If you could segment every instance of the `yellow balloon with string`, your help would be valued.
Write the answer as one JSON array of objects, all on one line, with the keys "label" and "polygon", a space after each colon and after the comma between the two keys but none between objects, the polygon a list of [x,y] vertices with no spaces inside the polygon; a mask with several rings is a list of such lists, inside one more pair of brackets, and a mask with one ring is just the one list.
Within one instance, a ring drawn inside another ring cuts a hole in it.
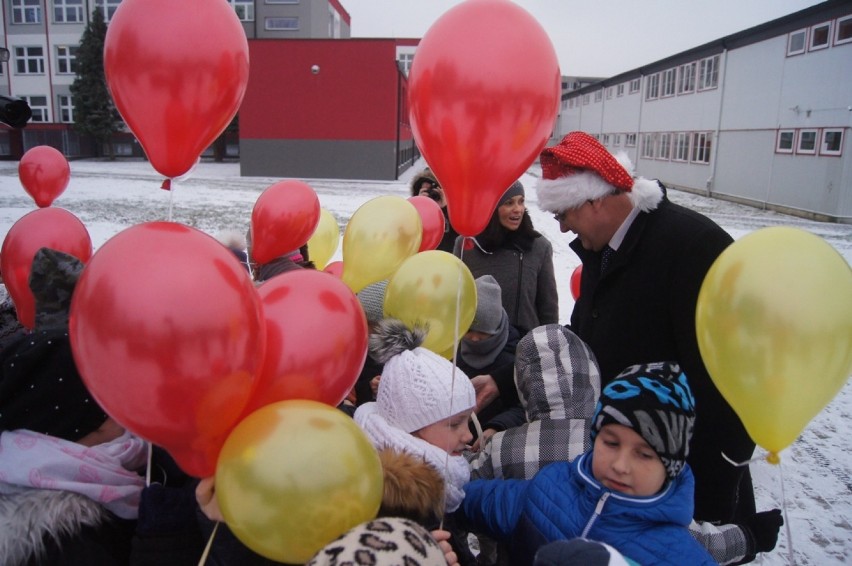
[{"label": "yellow balloon with string", "polygon": [[826,242],[814,234],[791,227],[771,227],[757,230],[736,241],[719,256],[706,275],[697,300],[696,329],[701,356],[714,383],[741,419],[751,438],[769,452],[767,461],[779,463],[778,453],[795,440],[805,427],[841,389],[852,371],[852,270],[844,258]]}]

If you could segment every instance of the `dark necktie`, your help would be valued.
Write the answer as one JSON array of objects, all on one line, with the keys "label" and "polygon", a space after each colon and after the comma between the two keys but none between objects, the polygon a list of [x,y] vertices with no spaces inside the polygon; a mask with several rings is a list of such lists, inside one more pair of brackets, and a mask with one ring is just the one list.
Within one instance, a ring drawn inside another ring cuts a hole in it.
[{"label": "dark necktie", "polygon": [[603,274],[607,269],[610,261],[615,252],[608,244],[603,249],[601,253],[601,274]]}]

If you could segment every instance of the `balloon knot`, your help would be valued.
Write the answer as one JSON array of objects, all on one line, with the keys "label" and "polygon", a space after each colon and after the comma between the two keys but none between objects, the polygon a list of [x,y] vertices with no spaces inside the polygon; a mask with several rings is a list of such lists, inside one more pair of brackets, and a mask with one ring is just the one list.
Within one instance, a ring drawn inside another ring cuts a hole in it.
[{"label": "balloon knot", "polygon": [[780,458],[778,454],[774,452],[769,452],[766,457],[766,461],[771,464],[776,465],[780,464]]},{"label": "balloon knot", "polygon": [[163,182],[161,186],[161,189],[169,191],[170,189],[171,191],[171,179],[167,178]]}]

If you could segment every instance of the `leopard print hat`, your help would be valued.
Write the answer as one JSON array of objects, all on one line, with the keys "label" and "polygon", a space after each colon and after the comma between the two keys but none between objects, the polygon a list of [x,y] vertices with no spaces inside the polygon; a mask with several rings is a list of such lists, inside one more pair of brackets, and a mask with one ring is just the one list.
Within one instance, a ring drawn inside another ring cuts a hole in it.
[{"label": "leopard print hat", "polygon": [[445,566],[446,562],[443,552],[427,530],[416,523],[407,519],[393,517],[389,518],[379,518],[360,524],[323,548],[308,562],[305,566],[340,566],[352,564],[368,564],[378,566]]}]

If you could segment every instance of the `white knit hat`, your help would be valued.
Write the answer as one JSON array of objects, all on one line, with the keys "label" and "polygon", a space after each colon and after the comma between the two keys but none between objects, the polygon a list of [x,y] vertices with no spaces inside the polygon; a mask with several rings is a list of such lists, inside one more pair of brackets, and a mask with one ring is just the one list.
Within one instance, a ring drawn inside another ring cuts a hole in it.
[{"label": "white knit hat", "polygon": [[467,375],[446,359],[420,346],[426,334],[422,329],[409,330],[400,320],[386,318],[382,320],[370,338],[371,351],[375,360],[384,365],[377,395],[378,411],[389,424],[406,432],[411,433],[462,412],[474,408],[476,400],[475,391]]},{"label": "white knit hat", "polygon": [[593,137],[583,132],[576,131],[568,134],[557,145],[546,148],[540,154],[542,177],[536,184],[537,199],[540,209],[558,213],[581,206],[585,201],[598,199],[618,191],[626,193],[635,207],[643,211],[654,210],[663,197],[662,189],[656,181],[633,176],[633,164],[624,152],[614,156]]}]

